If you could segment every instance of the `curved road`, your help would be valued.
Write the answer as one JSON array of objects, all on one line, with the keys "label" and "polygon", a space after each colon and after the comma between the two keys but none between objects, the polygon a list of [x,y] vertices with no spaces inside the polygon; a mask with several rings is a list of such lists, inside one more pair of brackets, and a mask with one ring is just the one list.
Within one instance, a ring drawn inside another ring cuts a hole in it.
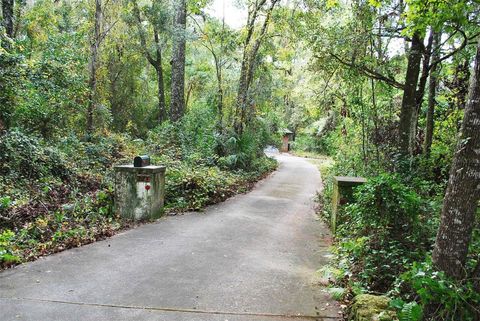
[{"label": "curved road", "polygon": [[223,203],[209,207],[204,212],[164,218],[125,232],[106,240],[50,256],[0,273],[0,320],[96,320],[232,321],[331,320],[338,318],[338,305],[332,301],[319,284],[318,269],[328,261],[328,230],[315,217],[313,198],[321,186],[321,179],[316,167],[304,159],[286,155],[277,155],[280,165],[279,170],[257,185],[252,192],[234,197]]}]

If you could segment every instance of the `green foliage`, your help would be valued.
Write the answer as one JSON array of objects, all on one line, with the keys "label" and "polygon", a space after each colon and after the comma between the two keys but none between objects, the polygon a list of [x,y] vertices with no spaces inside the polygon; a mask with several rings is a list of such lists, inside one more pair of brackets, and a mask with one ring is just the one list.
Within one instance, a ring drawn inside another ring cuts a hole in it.
[{"label": "green foliage", "polygon": [[344,288],[334,287],[330,287],[332,288],[328,288],[328,294],[329,292],[332,296],[334,300],[340,300],[344,297],[345,293],[345,289]]},{"label": "green foliage", "polygon": [[407,1],[409,8],[406,15],[406,20],[408,24],[408,30],[412,32],[415,31],[425,32],[426,27],[432,26],[438,30],[443,27],[452,28],[459,25],[464,25],[468,23],[468,13],[472,11],[474,6],[470,1],[460,0],[438,0],[429,2],[418,0],[409,0]]},{"label": "green foliage", "polygon": [[215,167],[195,166],[196,167],[184,166],[169,168],[167,176],[166,191],[166,202],[168,208],[198,210],[211,203],[225,199],[233,194],[236,190],[231,187],[238,181],[239,177],[234,175],[227,175],[219,169]]},{"label": "green foliage", "polygon": [[[26,131],[38,133],[45,137],[51,138],[55,134],[60,134],[67,128],[71,127],[73,122],[78,122],[79,117],[83,112],[85,105],[79,101],[78,97],[86,94],[86,79],[82,71],[84,61],[82,55],[78,53],[78,44],[82,35],[73,33],[49,36],[44,45],[49,49],[43,51],[42,55],[33,57],[27,61],[28,67],[23,80],[23,86],[17,89],[19,100],[13,115],[16,127],[21,127]],[[28,51],[23,54],[30,54]]]},{"label": "green foliage", "polygon": [[256,156],[257,150],[255,145],[254,136],[247,132],[238,137],[232,133],[230,137],[226,137],[225,141],[219,142],[220,145],[226,156],[220,157],[218,161],[219,165],[228,168],[244,168],[248,167],[250,161]]},{"label": "green foliage", "polygon": [[[298,135],[293,147],[295,152],[324,153],[334,157],[334,165],[321,172],[325,182],[322,212],[328,218],[330,211],[333,175],[369,176],[369,182],[356,191],[356,203],[341,208],[336,251],[340,287],[330,290],[338,298],[369,291],[389,292],[401,300],[395,301],[400,320],[416,320],[430,303],[438,304],[439,317],[445,319],[470,320],[479,301],[469,280],[454,282],[434,271],[426,257],[432,247],[457,135],[461,123],[470,67],[474,50],[470,45],[456,53],[454,49],[478,37],[478,2],[469,0],[407,0],[405,8],[394,1],[307,1],[302,11],[283,6],[274,11],[258,52],[248,63],[255,66],[247,96],[248,118],[240,135],[231,126],[238,113],[236,99],[242,53],[240,49],[248,33],[248,27],[238,30],[204,12],[207,1],[189,1],[187,6],[192,28],[188,28],[186,60],[186,114],[178,123],[158,123],[158,95],[157,71],[145,57],[156,58],[157,51],[161,52],[166,104],[170,99],[171,66],[165,57],[171,57],[172,21],[171,8],[163,1],[139,1],[140,23],[132,11],[132,1],[106,1],[102,7],[102,30],[94,92],[89,88],[94,2],[82,0],[76,2],[39,0],[19,10],[15,18],[15,38],[8,39],[0,27],[0,261],[2,267],[108,236],[129,224],[116,217],[112,209],[113,164],[130,163],[134,155],[149,153],[155,164],[167,165],[166,206],[170,211],[196,210],[241,191],[273,169],[277,164],[263,155],[263,147],[281,143],[280,130],[288,127]],[[437,67],[439,83],[435,100],[435,129],[430,155],[420,155],[426,120],[426,104],[420,105],[416,139],[412,159],[399,161],[397,149],[398,119],[403,91],[395,83],[404,83],[407,61],[404,44],[415,31],[424,36],[430,28],[443,31],[440,55],[455,54]],[[478,259],[473,255],[480,251],[480,232],[476,224],[466,267],[472,271]],[[92,98],[94,103],[94,133],[85,137],[86,108]],[[142,43],[138,33],[144,30],[147,43]],[[329,115],[336,115],[334,121],[326,126]]]},{"label": "green foliage", "polygon": [[17,102],[17,95],[16,91],[18,86],[20,86],[25,70],[25,66],[23,64],[25,58],[21,55],[16,53],[13,49],[7,50],[4,47],[5,43],[12,45],[11,40],[7,39],[3,32],[4,32],[3,28],[0,28],[0,120],[4,124],[0,124],[0,128],[4,126],[8,128],[13,121],[13,114],[15,111],[13,107]]},{"label": "green foliage", "polygon": [[415,301],[406,303],[399,299],[395,299],[390,301],[390,306],[397,310],[397,314],[399,321],[421,321],[423,314],[423,310],[421,306]]},{"label": "green foliage", "polygon": [[348,206],[345,210],[349,214],[348,231],[365,235],[381,233],[382,235],[403,234],[411,233],[417,224],[418,216],[420,208],[420,198],[414,191],[403,184],[399,176],[388,174],[380,174],[379,176],[369,179],[367,183],[357,188],[355,196],[355,203]]},{"label": "green foliage", "polygon": [[188,162],[197,163],[200,160],[206,161],[212,165],[214,163],[216,143],[215,120],[215,113],[207,106],[203,104],[192,107],[183,118],[180,123],[170,129],[170,130],[178,132],[177,136],[181,143],[182,152]]},{"label": "green foliage", "polygon": [[3,175],[16,178],[31,179],[36,179],[52,175],[65,179],[72,175],[70,170],[63,154],[57,149],[46,146],[37,138],[33,136],[29,136],[17,130],[14,130],[0,136],[0,173]]},{"label": "green foliage", "polygon": [[0,200],[0,210],[3,210],[7,209],[12,205],[12,201],[10,197],[8,196],[4,197],[1,197]]},{"label": "green foliage", "polygon": [[303,151],[316,153],[324,155],[332,155],[335,151],[336,144],[335,146],[333,135],[327,135],[323,137],[319,137],[315,135],[308,134],[304,134],[296,135],[295,140],[292,145],[292,149],[296,152],[299,151]]},{"label": "green foliage", "polygon": [[[246,191],[251,184],[275,168],[277,162],[264,156],[261,150],[262,140],[251,136],[253,140],[244,142],[243,150],[249,151],[248,167],[241,169],[220,166],[215,150],[217,146],[214,112],[204,112],[206,107],[202,105],[189,111],[181,121],[174,125],[167,122],[150,132],[146,140],[134,139],[127,134],[119,134],[106,131],[91,136],[88,141],[82,141],[73,133],[47,145],[47,141],[17,129],[5,132],[0,138],[0,171],[2,175],[0,181],[0,231],[5,233],[2,245],[0,267],[4,267],[68,248],[82,245],[113,234],[119,229],[130,224],[116,216],[113,210],[113,164],[131,163],[133,156],[147,153],[151,155],[154,163],[167,166],[166,189],[166,207],[169,212],[201,209],[206,205],[222,201],[238,192]],[[15,233],[4,232],[11,230]]]},{"label": "green foliage", "polygon": [[421,249],[416,249],[412,240],[401,241],[370,236],[371,237],[360,237],[353,239],[346,238],[339,239],[339,247],[337,251],[339,267],[345,271],[345,276],[349,275],[352,279],[349,282],[358,282],[357,287],[359,285],[367,291],[382,292],[386,291],[392,287],[398,275],[407,269],[409,265],[413,262],[422,258],[422,253]]},{"label": "green foliage", "polygon": [[176,159],[178,158],[191,164],[205,163],[211,165],[215,163],[216,156],[215,153],[216,143],[215,120],[215,115],[203,105],[191,109],[187,113],[180,121],[174,124],[170,122],[166,122],[149,132],[146,141],[147,149],[154,154],[159,154],[165,158]]},{"label": "green foliage", "polygon": [[[478,314],[478,310],[476,307],[480,306],[480,293],[476,291],[471,280],[466,280],[462,282],[455,281],[445,276],[445,274],[434,269],[430,259],[420,263],[414,263],[409,271],[408,271],[401,276],[401,280],[411,286],[417,295],[419,301],[423,307],[428,307],[433,310],[433,317],[437,320],[463,320],[468,321],[477,320]],[[411,302],[404,305],[402,312],[406,306],[412,305],[417,311],[422,309],[415,302]]]},{"label": "green foliage", "polygon": [[259,118],[239,136],[232,131],[227,132],[217,138],[217,150],[220,150],[221,157],[219,157],[218,162],[219,166],[232,169],[247,169],[252,167],[257,159],[264,157],[263,150],[267,145],[275,145],[275,143],[280,141],[280,135],[273,130],[271,125],[266,122],[264,118]]},{"label": "green foliage", "polygon": [[4,265],[8,265],[19,262],[20,258],[14,255],[13,252],[13,248],[14,244],[13,240],[15,235],[12,231],[8,230],[5,230],[0,233],[0,266]]},{"label": "green foliage", "polygon": [[421,228],[419,222],[423,220],[423,211],[427,211],[428,206],[424,205],[415,191],[404,184],[398,175],[382,174],[368,180],[367,183],[357,188],[355,194],[355,202],[341,208],[341,210],[337,234],[338,240],[338,247],[337,251],[339,266],[352,279],[348,282],[357,282],[368,291],[385,292],[391,289],[398,275],[406,271],[413,262],[421,260],[428,250],[431,230],[425,228],[426,224]]},{"label": "green foliage", "polygon": [[[15,263],[31,260],[39,256],[44,255],[68,248],[83,245],[104,237],[113,235],[115,231],[119,229],[121,225],[113,215],[113,191],[107,190],[99,191],[93,195],[83,195],[83,198],[77,200],[73,203],[64,204],[55,211],[29,219],[14,233],[9,233],[9,243],[11,247],[15,249],[16,256]],[[8,266],[9,262],[0,262],[0,267]],[[4,234],[10,231],[5,230]]]}]

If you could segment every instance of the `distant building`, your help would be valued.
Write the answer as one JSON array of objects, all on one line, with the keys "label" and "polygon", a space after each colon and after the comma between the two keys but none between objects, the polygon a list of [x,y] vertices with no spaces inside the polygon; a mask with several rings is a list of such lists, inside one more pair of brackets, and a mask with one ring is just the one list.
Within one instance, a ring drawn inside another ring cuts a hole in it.
[{"label": "distant building", "polygon": [[291,150],[290,143],[290,141],[294,141],[294,133],[288,129],[283,129],[282,132],[283,136],[282,137],[282,145],[280,151],[283,152],[287,152]]}]

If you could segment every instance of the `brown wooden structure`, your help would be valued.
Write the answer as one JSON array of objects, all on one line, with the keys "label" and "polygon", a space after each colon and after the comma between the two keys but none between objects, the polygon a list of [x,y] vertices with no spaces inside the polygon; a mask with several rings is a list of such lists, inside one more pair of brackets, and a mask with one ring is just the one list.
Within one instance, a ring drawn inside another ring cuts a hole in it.
[{"label": "brown wooden structure", "polygon": [[294,140],[294,137],[293,132],[288,129],[283,129],[282,144],[280,152],[289,152],[291,148],[290,144],[291,143],[289,142]]}]

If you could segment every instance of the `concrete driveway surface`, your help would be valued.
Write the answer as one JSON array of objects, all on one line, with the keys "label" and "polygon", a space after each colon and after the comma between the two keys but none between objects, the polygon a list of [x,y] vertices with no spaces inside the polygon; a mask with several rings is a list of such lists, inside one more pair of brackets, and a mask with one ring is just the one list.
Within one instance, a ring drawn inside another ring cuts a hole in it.
[{"label": "concrete driveway surface", "polygon": [[313,197],[322,184],[316,167],[304,159],[287,155],[278,155],[279,170],[257,185],[252,192],[234,197],[223,203],[208,207],[204,212],[164,218],[117,235],[109,239],[40,259],[0,273],[0,320],[83,320],[113,320],[226,321],[334,320],[339,317],[339,305],[332,300],[319,283],[317,270],[329,261],[328,244],[330,239],[328,229],[315,217]]}]

